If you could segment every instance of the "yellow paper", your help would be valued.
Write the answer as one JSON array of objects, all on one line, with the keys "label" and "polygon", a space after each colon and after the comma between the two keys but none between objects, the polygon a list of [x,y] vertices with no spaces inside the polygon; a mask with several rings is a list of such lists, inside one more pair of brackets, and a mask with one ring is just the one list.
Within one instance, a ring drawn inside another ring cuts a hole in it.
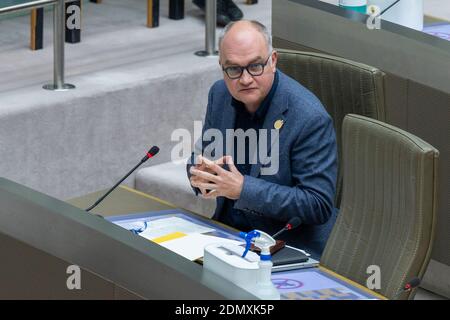
[{"label": "yellow paper", "polygon": [[159,244],[160,243],[171,240],[180,238],[186,236],[186,234],[181,232],[175,232],[159,237],[155,238],[150,241],[152,241]]}]

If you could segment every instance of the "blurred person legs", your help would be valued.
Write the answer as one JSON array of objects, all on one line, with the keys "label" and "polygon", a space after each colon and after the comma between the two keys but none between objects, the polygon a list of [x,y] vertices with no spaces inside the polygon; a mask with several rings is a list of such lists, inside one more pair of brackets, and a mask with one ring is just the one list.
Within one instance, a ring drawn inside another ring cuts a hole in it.
[{"label": "blurred person legs", "polygon": [[226,3],[228,16],[229,16],[232,21],[237,21],[242,19],[243,17],[243,13],[239,8],[233,1],[234,0],[222,0]]},{"label": "blurred person legs", "polygon": [[[217,25],[221,26],[225,26],[227,24],[232,21],[236,21],[242,19],[243,15],[242,11],[239,8],[232,0],[217,0]],[[205,11],[205,0],[193,0],[193,3],[202,10]]]}]

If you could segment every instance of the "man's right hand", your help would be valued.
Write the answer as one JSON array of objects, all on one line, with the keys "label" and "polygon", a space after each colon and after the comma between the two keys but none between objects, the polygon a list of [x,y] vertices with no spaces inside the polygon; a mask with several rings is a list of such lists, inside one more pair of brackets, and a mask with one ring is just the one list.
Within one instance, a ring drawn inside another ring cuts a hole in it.
[{"label": "man's right hand", "polygon": [[[191,169],[195,168],[195,169],[203,171],[211,174],[215,174],[215,172],[209,167],[213,164],[216,164],[222,166],[223,166],[224,162],[224,158],[223,157],[217,160],[213,161],[206,158],[201,155],[198,155],[196,161],[196,165],[191,167]],[[190,183],[194,188],[196,184],[201,183],[207,183],[211,182],[207,180],[194,175],[192,175],[190,179]],[[211,190],[209,190],[202,188],[198,188],[201,192],[203,196],[207,195]]]}]

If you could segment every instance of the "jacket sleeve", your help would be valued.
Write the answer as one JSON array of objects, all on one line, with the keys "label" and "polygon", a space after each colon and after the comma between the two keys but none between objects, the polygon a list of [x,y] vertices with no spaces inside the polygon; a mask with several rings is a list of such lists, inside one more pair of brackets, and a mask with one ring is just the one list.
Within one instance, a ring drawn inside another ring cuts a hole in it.
[{"label": "jacket sleeve", "polygon": [[[211,141],[204,141],[203,138],[205,131],[212,127],[212,121],[211,112],[213,100],[213,95],[214,85],[210,90],[208,96],[208,102],[207,107],[204,124],[202,130],[202,135],[199,140],[195,142],[193,151],[190,158],[188,160],[186,166],[187,176],[190,181],[191,175],[190,168],[195,165],[195,160],[197,156],[203,154],[203,151]],[[191,187],[197,196],[200,192],[199,189],[191,186]]]},{"label": "jacket sleeve", "polygon": [[291,150],[291,167],[293,186],[287,186],[281,185],[250,176],[244,176],[244,182],[240,197],[236,202],[234,207],[260,216],[268,217],[285,222],[295,216],[299,217],[302,223],[314,225],[325,223],[332,214],[334,206],[334,198],[336,186],[337,166],[337,150],[335,132],[330,116],[319,115],[310,119],[300,133]]}]

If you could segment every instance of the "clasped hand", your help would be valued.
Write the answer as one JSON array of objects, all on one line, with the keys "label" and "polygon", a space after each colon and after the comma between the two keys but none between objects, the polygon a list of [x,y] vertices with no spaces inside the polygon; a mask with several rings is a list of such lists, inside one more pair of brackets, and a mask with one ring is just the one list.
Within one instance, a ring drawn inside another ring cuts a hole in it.
[{"label": "clasped hand", "polygon": [[[199,188],[204,198],[215,198],[221,196],[234,200],[239,199],[242,189],[244,180],[244,176],[239,172],[235,166],[231,156],[225,156],[217,160],[212,161],[200,155],[197,158],[197,165],[191,167],[190,170],[191,175],[190,182],[193,187]],[[227,163],[229,170],[225,170],[222,166]]]}]

